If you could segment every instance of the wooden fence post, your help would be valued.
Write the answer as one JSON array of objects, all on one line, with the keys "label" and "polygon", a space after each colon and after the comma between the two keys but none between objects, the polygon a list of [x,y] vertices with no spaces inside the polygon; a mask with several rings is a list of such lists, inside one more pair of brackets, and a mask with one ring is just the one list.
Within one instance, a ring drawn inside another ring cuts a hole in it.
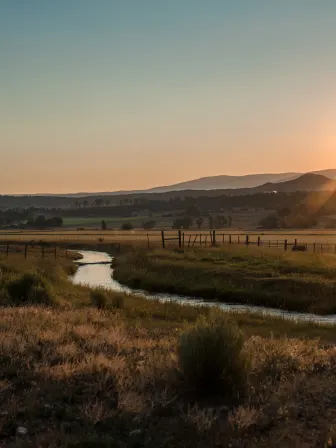
[{"label": "wooden fence post", "polygon": [[9,244],[7,244],[6,249],[6,255],[8,259],[9,253]]},{"label": "wooden fence post", "polygon": [[213,246],[216,245],[216,230],[213,230],[212,235],[212,242]]},{"label": "wooden fence post", "polygon": [[231,246],[232,242],[232,235],[229,235],[229,243]]},{"label": "wooden fence post", "polygon": [[188,249],[190,246],[191,238],[191,234],[190,234],[188,242]]},{"label": "wooden fence post", "polygon": [[162,248],[165,249],[165,239],[164,232],[162,229],[161,234],[162,244]]},{"label": "wooden fence post", "polygon": [[178,233],[179,248],[182,248],[182,233],[180,229],[178,232]]},{"label": "wooden fence post", "polygon": [[284,245],[284,250],[287,251],[288,247],[288,241],[286,238]]},{"label": "wooden fence post", "polygon": [[246,235],[246,246],[250,245],[249,244],[249,235]]},{"label": "wooden fence post", "polygon": [[183,231],[182,238],[182,244],[184,248],[185,245],[185,234]]},{"label": "wooden fence post", "polygon": [[296,248],[297,244],[297,239],[295,239],[294,245]]},{"label": "wooden fence post", "polygon": [[[315,254],[316,250],[316,242],[314,242],[313,247],[313,251]],[[336,251],[336,245],[335,247],[335,253]]]},{"label": "wooden fence post", "polygon": [[225,244],[225,234],[223,232],[223,244]]},{"label": "wooden fence post", "polygon": [[259,235],[258,240],[258,244],[257,242],[259,248],[260,246],[261,238]]},{"label": "wooden fence post", "polygon": [[150,247],[150,242],[149,235],[147,232],[147,245],[149,249]]},{"label": "wooden fence post", "polygon": [[25,256],[24,254],[26,260],[27,258],[28,245],[26,243],[25,248]]}]

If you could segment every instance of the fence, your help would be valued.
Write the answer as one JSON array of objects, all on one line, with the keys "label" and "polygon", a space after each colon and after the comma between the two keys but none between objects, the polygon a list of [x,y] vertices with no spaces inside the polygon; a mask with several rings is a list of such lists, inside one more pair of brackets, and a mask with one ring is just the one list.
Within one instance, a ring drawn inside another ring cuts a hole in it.
[{"label": "fence", "polygon": [[[55,243],[48,243],[44,242],[36,243],[14,243],[10,243],[0,244],[0,255],[2,254],[7,258],[14,254],[22,254],[27,261],[30,255],[34,255],[41,256],[42,259],[49,258],[51,257],[55,259],[62,257],[70,258],[69,253],[67,249]],[[112,254],[120,252],[120,243],[110,243],[104,246],[102,250],[107,251]],[[71,250],[81,250],[78,246],[71,248]]]},{"label": "fence", "polygon": [[67,256],[67,253],[61,252],[60,248],[55,244],[47,244],[43,243],[39,244],[26,244],[22,245],[16,244],[9,243],[0,245],[0,254],[4,254],[7,258],[11,255],[16,254],[22,254],[26,260],[31,254],[40,255],[42,259],[52,256],[55,260],[56,259],[61,256]]},{"label": "fence", "polygon": [[246,234],[219,230],[203,231],[198,232],[193,230],[187,231],[181,230],[177,231],[170,230],[166,231],[152,231],[147,233],[143,231],[132,231],[116,232],[112,231],[94,232],[66,232],[20,232],[0,233],[0,253],[8,256],[12,253],[23,252],[26,259],[30,252],[40,253],[41,257],[52,256],[56,258],[64,254],[64,250],[60,251],[61,247],[65,249],[70,246],[83,249],[89,245],[102,247],[105,251],[118,252],[121,244],[141,244],[149,248],[160,247],[175,247],[184,248],[207,247],[223,245],[238,245],[274,248],[281,250],[297,250],[315,253],[336,253],[336,234],[322,235],[330,237],[331,241],[317,241],[313,239],[316,235],[305,233],[301,234],[275,234],[275,233],[260,235],[253,233]]},{"label": "fence", "polygon": [[[247,247],[252,246],[274,248],[281,249],[285,251],[290,250],[294,251],[320,253],[336,253],[336,244],[331,244],[328,242],[320,243],[316,242],[305,243],[300,241],[296,238],[292,241],[287,239],[281,240],[270,239],[268,240],[264,239],[260,236],[251,237],[251,235],[239,234],[228,234],[217,232],[216,230],[212,230],[207,233],[191,233],[189,234],[179,230],[176,236],[166,236],[165,232],[161,230],[161,240],[162,248],[166,248],[172,241],[180,248],[207,247],[223,245],[243,245]],[[148,247],[150,247],[151,243],[148,233]]]}]

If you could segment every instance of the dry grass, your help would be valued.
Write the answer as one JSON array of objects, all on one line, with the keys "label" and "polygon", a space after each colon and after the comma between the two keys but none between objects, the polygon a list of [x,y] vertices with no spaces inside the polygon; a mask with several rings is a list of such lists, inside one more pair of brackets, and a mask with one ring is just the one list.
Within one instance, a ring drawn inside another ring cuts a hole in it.
[{"label": "dry grass", "polygon": [[[121,447],[176,448],[193,447],[266,447],[321,447],[331,437],[336,425],[336,392],[335,385],[336,363],[335,329],[246,315],[229,315],[229,319],[237,323],[244,335],[244,351],[250,354],[251,364],[247,380],[247,391],[243,401],[235,405],[220,397],[203,396],[198,398],[187,393],[178,358],[178,340],[182,331],[201,314],[207,317],[209,310],[147,300],[129,296],[119,302],[119,296],[106,292],[106,309],[100,310],[92,305],[90,290],[72,285],[67,278],[68,261],[41,260],[37,257],[28,265],[20,258],[0,261],[3,274],[16,276],[31,270],[38,272],[50,281],[58,301],[55,307],[27,305],[23,307],[0,307],[0,447]],[[27,435],[17,435],[19,426],[27,429]],[[117,302],[123,303],[122,307],[113,306]]]},{"label": "dry grass", "polygon": [[[0,393],[1,401],[0,424],[0,446],[24,446],[49,447],[83,446],[80,442],[99,441],[99,445],[84,446],[138,446],[158,447],[211,446],[228,446],[261,447],[265,446],[294,447],[301,446],[320,447],[332,426],[336,424],[336,392],[335,388],[336,358],[335,346],[313,341],[290,339],[275,340],[258,337],[246,338],[245,347],[252,355],[252,369],[249,379],[249,390],[244,403],[235,408],[222,408],[228,404],[220,400],[193,402],[182,390],[176,354],[176,332],[155,329],[149,330],[141,326],[129,327],[120,313],[92,309],[64,310],[31,307],[2,309],[0,316],[1,337],[0,342]],[[26,427],[29,434],[22,440],[14,435],[18,426]],[[130,432],[141,429],[132,445]],[[113,441],[114,445],[102,444]]]}]

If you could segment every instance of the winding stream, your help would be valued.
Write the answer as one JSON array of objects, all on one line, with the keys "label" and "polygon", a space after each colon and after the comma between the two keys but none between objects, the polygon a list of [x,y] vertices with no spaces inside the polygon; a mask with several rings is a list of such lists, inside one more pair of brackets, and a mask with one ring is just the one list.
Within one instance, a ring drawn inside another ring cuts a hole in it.
[{"label": "winding stream", "polygon": [[266,316],[279,317],[299,321],[305,321],[330,324],[336,324],[336,315],[332,315],[322,316],[313,314],[305,313],[290,312],[277,309],[257,306],[225,303],[212,301],[210,302],[197,298],[168,294],[151,294],[145,291],[134,290],[117,282],[113,277],[113,271],[109,264],[85,264],[88,263],[102,263],[112,261],[112,257],[107,253],[91,251],[77,251],[84,257],[78,263],[79,267],[76,273],[72,279],[75,284],[80,284],[92,287],[101,287],[118,292],[123,292],[127,294],[131,294],[151,300],[158,300],[163,302],[172,301],[185,305],[217,307],[225,311],[232,312],[247,312]]}]

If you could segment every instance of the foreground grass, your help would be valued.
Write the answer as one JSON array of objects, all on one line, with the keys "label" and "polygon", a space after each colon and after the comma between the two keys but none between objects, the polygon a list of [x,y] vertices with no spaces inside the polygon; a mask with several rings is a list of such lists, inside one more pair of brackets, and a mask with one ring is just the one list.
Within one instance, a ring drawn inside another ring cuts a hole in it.
[{"label": "foreground grass", "polygon": [[322,314],[336,314],[336,255],[328,255],[288,253],[267,249],[226,247],[220,248],[185,250],[154,250],[150,251],[140,250],[128,251],[118,258],[115,273],[116,279],[130,286],[156,292],[167,292],[199,297],[210,300],[258,305],[294,311]]},{"label": "foreground grass", "polygon": [[[68,282],[69,262],[65,260],[41,262],[38,257],[26,265],[18,259],[10,262],[0,259],[1,273],[1,290],[5,290],[12,280],[33,273],[48,281],[54,300],[53,306],[41,306],[25,301],[20,305],[6,301],[0,312],[0,446],[7,447],[159,447],[271,447],[323,446],[336,424],[336,400],[335,379],[336,369],[336,329],[246,315],[229,315],[229,320],[237,323],[243,335],[243,352],[249,354],[251,364],[246,378],[247,386],[246,394],[236,403],[217,396],[197,396],[190,393],[183,377],[178,348],[181,333],[189,334],[189,328],[202,314],[205,319],[221,315],[220,311],[161,303],[102,291],[91,291]],[[19,436],[17,432],[19,427],[26,428],[27,434]]]}]

